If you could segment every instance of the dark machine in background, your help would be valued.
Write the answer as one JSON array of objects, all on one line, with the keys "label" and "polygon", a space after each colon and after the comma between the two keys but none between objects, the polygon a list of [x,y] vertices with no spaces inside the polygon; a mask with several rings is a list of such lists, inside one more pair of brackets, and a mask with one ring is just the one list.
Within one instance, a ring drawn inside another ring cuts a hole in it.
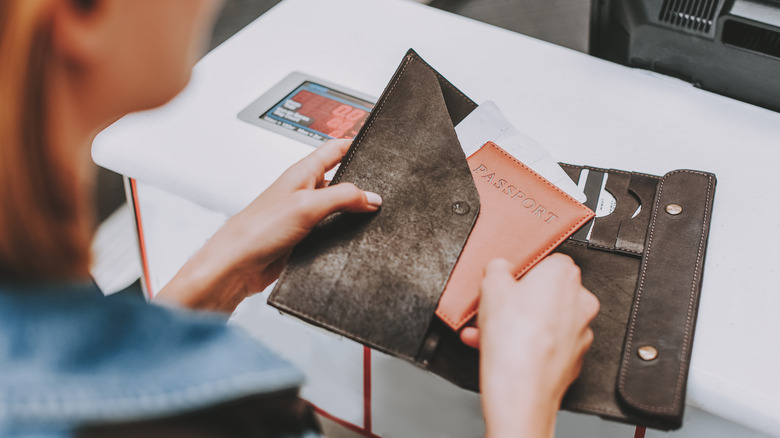
[{"label": "dark machine in background", "polygon": [[591,11],[590,54],[629,66],[647,69],[682,79],[704,89],[780,112],[780,0],[593,0]]}]

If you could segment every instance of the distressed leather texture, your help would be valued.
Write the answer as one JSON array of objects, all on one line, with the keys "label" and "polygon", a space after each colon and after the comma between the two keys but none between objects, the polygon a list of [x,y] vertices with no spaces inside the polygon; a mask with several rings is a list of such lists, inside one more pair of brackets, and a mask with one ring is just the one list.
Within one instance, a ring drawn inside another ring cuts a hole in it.
[{"label": "distressed leather texture", "polygon": [[346,181],[381,195],[383,203],[379,211],[373,214],[341,213],[328,218],[295,248],[269,300],[273,306],[377,349],[410,360],[416,359],[442,291],[470,233],[479,211],[479,196],[453,126],[476,106],[411,51],[404,60],[353,143],[332,183]]},{"label": "distressed leather texture", "polygon": [[[479,353],[461,343],[458,334],[434,314],[439,298],[477,218],[480,200],[468,165],[452,128],[476,106],[410,50],[349,151],[334,181],[352,181],[362,188],[380,193],[385,201],[377,214],[338,214],[327,219],[295,249],[268,303],[307,321],[416,364],[464,388],[478,391]],[[686,386],[716,181],[712,173],[678,169],[661,177],[639,173],[586,167],[609,174],[607,188],[619,204],[611,215],[594,219],[590,243],[568,239],[554,250],[571,256],[582,270],[582,283],[600,299],[601,309],[593,322],[594,342],[584,359],[581,375],[568,389],[561,408],[659,429],[677,429],[682,423]],[[636,354],[641,346],[657,348],[658,357],[647,362]],[[575,183],[584,166],[562,165]],[[668,204],[679,204],[683,211],[675,216],[666,212]],[[631,217],[640,204],[640,214]]]},{"label": "distressed leather texture", "polygon": [[456,331],[477,314],[480,286],[486,264],[493,258],[504,258],[515,266],[514,274],[518,278],[552,251],[586,222],[594,217],[594,212],[539,175],[492,142],[488,142],[467,159],[481,199],[480,214],[439,302],[436,313],[439,318]]},{"label": "distressed leather texture", "polygon": [[[682,417],[694,329],[699,300],[715,183],[714,174],[683,170],[668,173],[660,182],[643,255],[638,284],[630,317],[619,374],[618,392],[624,402],[643,414],[667,417],[672,421]],[[650,362],[642,360],[636,352],[643,345],[649,345],[658,349],[658,358]],[[669,204],[682,206],[682,213],[670,215],[666,209]]]},{"label": "distressed leather texture", "polygon": [[[581,268],[583,284],[600,299],[601,309],[591,326],[594,332],[594,342],[585,357],[581,374],[569,389],[563,402],[563,408],[579,412],[595,413],[608,418],[660,429],[675,429],[681,427],[685,398],[685,391],[698,303],[716,180],[714,174],[689,170],[677,170],[660,177],[616,170],[596,169],[608,173],[607,189],[617,198],[618,206],[612,214],[595,220],[593,233],[600,232],[601,241],[587,244],[570,240],[557,250],[572,257]],[[648,362],[640,358],[636,350],[644,345],[657,348],[658,357]],[[669,203],[682,206],[682,213],[673,216],[665,211]],[[631,219],[635,203],[629,201],[641,199],[643,210]],[[578,174],[583,167],[572,167],[569,175]],[[621,202],[632,206],[628,209],[620,209]],[[614,232],[610,238],[605,232],[605,228]]]}]

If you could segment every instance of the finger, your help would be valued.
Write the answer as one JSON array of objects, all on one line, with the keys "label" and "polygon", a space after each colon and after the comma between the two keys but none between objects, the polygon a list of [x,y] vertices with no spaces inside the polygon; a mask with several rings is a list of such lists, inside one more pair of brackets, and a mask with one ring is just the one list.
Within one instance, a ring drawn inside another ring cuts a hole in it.
[{"label": "finger", "polygon": [[549,262],[564,264],[575,264],[573,259],[569,256],[565,254],[559,253],[554,253],[544,258],[543,262],[551,263]]},{"label": "finger", "polygon": [[515,282],[514,276],[512,272],[513,267],[512,267],[511,263],[503,259],[493,259],[486,265],[484,277],[482,283],[482,292],[495,290],[507,287],[511,285]]},{"label": "finger", "polygon": [[508,261],[501,259],[494,259],[489,262],[485,269],[485,275],[481,281],[480,288],[478,318],[481,321],[493,314],[494,311],[499,311],[506,308],[509,299],[511,300],[510,293],[516,286],[516,282],[512,270],[512,266]]},{"label": "finger", "polygon": [[508,276],[514,279],[514,277],[512,274],[512,266],[510,262],[504,259],[498,258],[489,261],[485,269],[485,276],[495,277],[504,277]]},{"label": "finger", "polygon": [[474,348],[479,348],[480,344],[479,335],[479,329],[475,327],[469,327],[465,327],[461,330],[460,335],[461,341],[468,346]]},{"label": "finger", "polygon": [[352,141],[349,139],[334,139],[326,142],[306,157],[302,159],[300,163],[306,167],[311,174],[317,175],[321,175],[335,167],[342,159],[351,146]]},{"label": "finger", "polygon": [[531,270],[537,275],[544,273],[548,274],[552,271],[557,272],[556,277],[568,278],[579,283],[580,281],[580,269],[574,262],[572,258],[566,255],[558,253],[555,253],[546,257]]},{"label": "finger", "polygon": [[307,227],[312,227],[331,214],[339,211],[360,212],[372,212],[378,210],[382,202],[381,198],[378,194],[361,190],[351,183],[341,183],[325,188],[309,191],[300,206],[301,216],[305,218]]},{"label": "finger", "polygon": [[588,350],[590,349],[594,340],[594,334],[592,329],[588,328],[585,332],[583,340],[583,354]]},{"label": "finger", "polygon": [[[584,333],[580,335],[575,346],[576,356],[575,356],[580,367],[583,361],[586,354],[591,347],[594,340],[594,336],[593,331],[589,328],[587,328]],[[579,371],[576,372],[579,374]]]},{"label": "finger", "polygon": [[580,356],[573,364],[571,370],[571,374],[572,375],[568,376],[567,388],[574,382],[581,372],[584,360],[584,356]]},{"label": "finger", "polygon": [[597,315],[600,309],[600,303],[597,297],[587,289],[583,288],[581,294],[582,304],[584,316],[589,325]]}]

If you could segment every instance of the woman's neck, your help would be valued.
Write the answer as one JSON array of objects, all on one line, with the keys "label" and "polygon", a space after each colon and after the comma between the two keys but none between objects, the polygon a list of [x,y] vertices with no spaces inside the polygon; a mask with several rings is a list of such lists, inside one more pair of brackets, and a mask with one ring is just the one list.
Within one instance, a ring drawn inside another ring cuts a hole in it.
[{"label": "woman's neck", "polygon": [[89,82],[89,78],[76,69],[54,61],[48,74],[45,88],[45,141],[48,155],[52,163],[56,163],[52,170],[59,173],[51,176],[51,180],[61,187],[51,187],[52,192],[58,192],[61,199],[66,200],[68,206],[63,221],[67,221],[68,232],[74,245],[71,249],[82,261],[74,264],[63,273],[70,280],[89,280],[89,247],[94,229],[94,213],[97,170],[90,153],[92,143],[99,130],[109,123],[95,105],[94,88]]},{"label": "woman's neck", "polygon": [[75,68],[64,65],[58,65],[49,77],[46,106],[48,111],[46,117],[47,123],[48,143],[52,145],[52,150],[68,155],[60,157],[65,161],[75,160],[80,189],[91,195],[95,178],[95,166],[91,159],[90,148],[93,141],[98,132],[109,123],[99,113],[91,103],[94,99],[87,78]]}]

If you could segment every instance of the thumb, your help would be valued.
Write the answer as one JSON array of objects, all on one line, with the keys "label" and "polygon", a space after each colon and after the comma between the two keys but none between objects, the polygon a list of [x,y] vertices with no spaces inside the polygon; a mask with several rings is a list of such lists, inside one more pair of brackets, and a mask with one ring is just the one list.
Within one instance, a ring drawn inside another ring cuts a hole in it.
[{"label": "thumb", "polygon": [[480,333],[478,328],[476,327],[467,326],[462,329],[460,333],[460,337],[462,342],[470,347],[475,348],[479,348],[480,344],[480,338],[479,340]]},{"label": "thumb", "polygon": [[511,263],[503,259],[493,259],[487,265],[485,269],[485,273],[481,283],[478,314],[478,325],[484,326],[481,321],[495,311],[499,311],[507,305],[507,300],[516,283],[512,271],[512,267]]},{"label": "thumb", "polygon": [[308,218],[312,226],[331,214],[339,211],[360,212],[373,212],[378,210],[382,202],[381,197],[375,193],[361,190],[351,183],[340,183],[335,185],[315,190],[311,193],[307,208],[309,214]]},{"label": "thumb", "polygon": [[490,260],[486,266],[484,275],[481,286],[481,295],[490,294],[495,290],[503,290],[511,286],[515,283],[515,279],[512,273],[513,267],[511,263],[504,259],[497,258]]}]

